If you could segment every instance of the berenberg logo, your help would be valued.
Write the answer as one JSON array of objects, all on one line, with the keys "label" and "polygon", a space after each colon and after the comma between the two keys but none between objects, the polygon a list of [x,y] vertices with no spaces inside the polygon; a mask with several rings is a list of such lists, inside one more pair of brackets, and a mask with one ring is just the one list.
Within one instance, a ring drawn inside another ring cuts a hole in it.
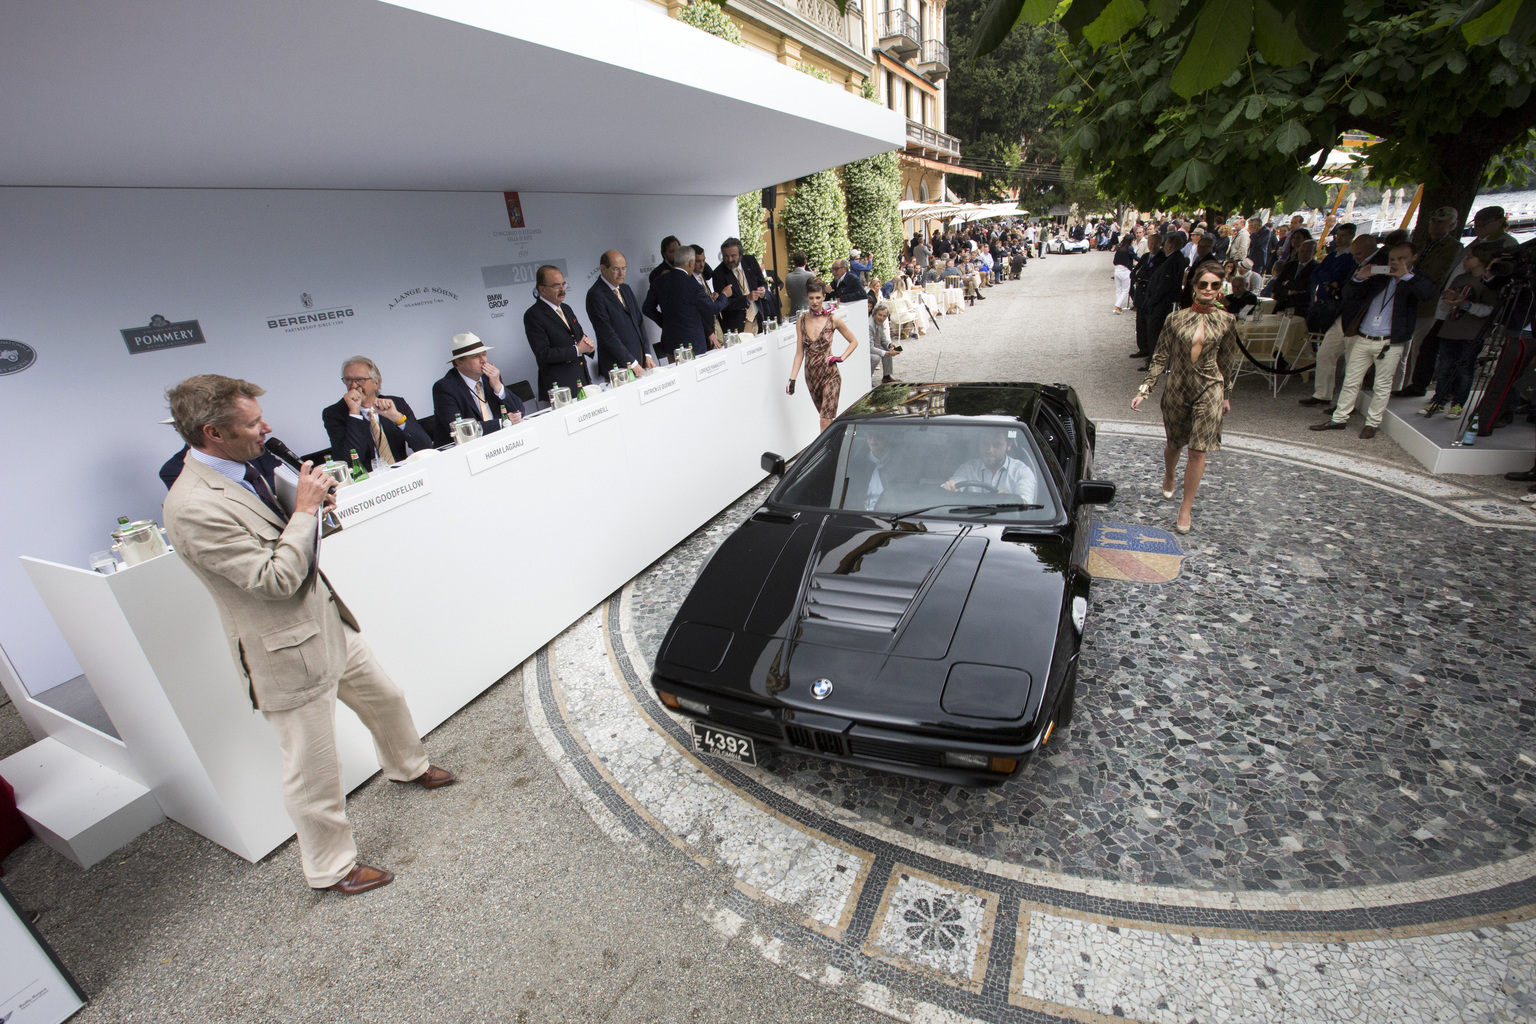
[{"label": "berenberg logo", "polygon": [[172,322],[160,314],[154,314],[147,327],[123,329],[120,332],[130,353],[135,354],[158,350],[206,343],[198,321],[194,320]]},{"label": "berenberg logo", "polygon": [[309,309],[313,307],[314,301],[312,297],[309,293],[301,293],[301,304],[305,309]]}]

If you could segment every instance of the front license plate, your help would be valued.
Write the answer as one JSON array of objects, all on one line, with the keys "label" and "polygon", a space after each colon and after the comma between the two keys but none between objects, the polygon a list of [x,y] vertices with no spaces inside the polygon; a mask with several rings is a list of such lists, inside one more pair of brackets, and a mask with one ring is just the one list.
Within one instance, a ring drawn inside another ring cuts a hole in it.
[{"label": "front license plate", "polygon": [[736,760],[749,765],[757,765],[753,740],[747,737],[724,731],[696,721],[692,725],[693,747],[697,751]]}]

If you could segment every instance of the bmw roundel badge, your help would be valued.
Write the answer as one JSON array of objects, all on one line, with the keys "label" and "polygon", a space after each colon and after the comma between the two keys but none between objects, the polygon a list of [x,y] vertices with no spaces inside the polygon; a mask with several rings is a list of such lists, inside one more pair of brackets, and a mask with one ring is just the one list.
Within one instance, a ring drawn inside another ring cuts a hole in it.
[{"label": "bmw roundel badge", "polygon": [[830,679],[823,678],[817,680],[812,684],[811,689],[812,696],[817,700],[821,700],[829,696],[833,689],[833,684]]}]

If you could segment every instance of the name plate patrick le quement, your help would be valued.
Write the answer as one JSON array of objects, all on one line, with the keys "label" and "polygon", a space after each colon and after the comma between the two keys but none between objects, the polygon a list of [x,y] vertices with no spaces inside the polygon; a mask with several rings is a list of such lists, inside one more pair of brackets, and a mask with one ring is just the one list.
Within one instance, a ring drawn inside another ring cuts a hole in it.
[{"label": "name plate patrick le quement", "polygon": [[335,512],[345,528],[367,520],[429,493],[430,487],[425,478],[425,469],[397,472],[370,479],[367,486],[354,485],[340,491]]},{"label": "name plate patrick le quement", "polygon": [[696,380],[701,381],[711,378],[725,371],[728,367],[724,354],[722,351],[714,356],[694,361]]},{"label": "name plate patrick le quement", "polygon": [[767,347],[765,338],[745,344],[739,347],[740,361],[744,363],[761,357],[766,354]]},{"label": "name plate patrick le quement", "polygon": [[587,400],[579,402],[566,413],[566,425],[569,433],[573,433],[613,417],[620,412],[615,400],[611,398],[603,400]]},{"label": "name plate patrick le quement", "polygon": [[502,429],[486,437],[483,442],[472,447],[465,455],[470,473],[475,474],[510,461],[539,447],[536,431],[530,427]]},{"label": "name plate patrick le quement", "polygon": [[674,374],[669,374],[645,379],[640,383],[639,398],[642,404],[661,398],[678,393],[680,389],[681,378]]}]

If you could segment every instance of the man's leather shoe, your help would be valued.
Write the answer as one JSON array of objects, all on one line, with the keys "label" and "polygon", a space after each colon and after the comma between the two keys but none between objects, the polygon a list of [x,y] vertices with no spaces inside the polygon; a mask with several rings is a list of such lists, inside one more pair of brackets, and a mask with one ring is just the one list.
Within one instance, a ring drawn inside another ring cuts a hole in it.
[{"label": "man's leather shoe", "polygon": [[1521,482],[1527,482],[1536,481],[1536,467],[1530,470],[1506,473],[1504,476],[1506,480]]},{"label": "man's leather shoe", "polygon": [[1304,406],[1319,406],[1328,404],[1329,400],[1315,397],[1308,397],[1299,400],[1298,404]]},{"label": "man's leather shoe", "polygon": [[1133,352],[1129,354],[1128,358],[1137,359],[1144,359],[1148,358],[1148,353],[1141,352]]},{"label": "man's leather shoe", "polygon": [[1377,428],[1367,425],[1362,428],[1359,435],[1360,439],[1371,439],[1375,437],[1377,432]]},{"label": "man's leather shoe", "polygon": [[1309,429],[1313,431],[1342,430],[1346,428],[1346,423],[1330,420],[1319,424],[1310,425]]},{"label": "man's leather shoe", "polygon": [[453,784],[456,780],[456,774],[434,765],[429,765],[428,769],[421,775],[414,779],[408,781],[425,789],[434,789]]},{"label": "man's leather shoe", "polygon": [[331,886],[323,887],[321,891],[336,891],[346,895],[355,895],[385,886],[394,881],[394,875],[390,871],[358,863],[345,877]]}]

